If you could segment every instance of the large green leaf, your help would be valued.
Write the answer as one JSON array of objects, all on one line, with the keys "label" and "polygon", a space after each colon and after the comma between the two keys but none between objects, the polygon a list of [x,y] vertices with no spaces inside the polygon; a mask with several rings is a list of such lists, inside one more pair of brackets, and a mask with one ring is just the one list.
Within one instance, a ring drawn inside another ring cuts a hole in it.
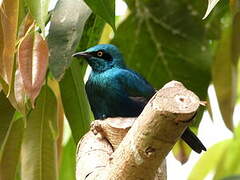
[{"label": "large green leaf", "polygon": [[84,87],[83,76],[81,72],[84,67],[79,64],[79,62],[75,61],[74,61],[69,69],[67,69],[63,78],[60,83],[61,94],[65,113],[71,128],[73,137],[74,137],[75,143],[79,143],[78,142],[82,135],[88,131],[90,126],[89,127],[90,121],[90,110],[86,95],[86,93]]},{"label": "large green leaf", "polygon": [[63,77],[65,70],[70,66],[72,54],[73,54],[81,37],[82,32],[86,21],[90,15],[91,11],[88,7],[83,0],[69,0],[67,1],[63,0],[59,0],[54,10],[50,28],[49,32],[48,41],[50,53],[50,57],[49,61],[50,69],[54,77],[59,80]]},{"label": "large green leaf", "polygon": [[[89,124],[93,117],[88,102],[84,86],[83,77],[84,79],[85,72],[87,65],[85,61],[74,60],[71,65],[71,66],[66,72],[64,77],[60,83],[61,92],[65,113],[70,125],[75,142],[77,144],[79,140],[89,129]],[[84,50],[88,47],[92,46],[98,42],[100,38],[101,33],[103,29],[104,23],[101,19],[94,15],[92,15],[88,20],[84,29],[83,34],[81,40],[77,49],[79,51]]]},{"label": "large green leaf", "polygon": [[56,131],[55,129],[57,121],[57,105],[56,98],[54,94],[49,87],[45,85],[42,89],[40,94],[37,99],[35,108],[30,113],[27,119],[27,127],[24,136],[21,155],[22,164],[21,165],[21,173],[22,179],[27,180],[48,180],[46,179],[53,180],[58,179],[57,160],[57,156]]},{"label": "large green leaf", "polygon": [[[97,44],[100,39],[101,35],[102,34],[105,23],[100,17],[93,14],[91,14],[91,15],[88,19],[86,24],[85,24],[83,33],[81,37],[81,39],[76,50],[77,51],[87,50],[85,49],[88,48]],[[86,62],[85,65],[84,67],[86,67]],[[82,72],[85,72],[85,68],[84,71]]]},{"label": "large green leaf", "polygon": [[240,173],[240,169],[239,158],[238,158],[240,155],[240,125],[239,127],[235,129],[235,132],[233,140],[232,140],[224,154],[221,158],[221,162],[220,160],[216,167],[216,172],[214,178],[216,180],[221,179],[228,176],[239,175]]},{"label": "large green leaf", "polygon": [[231,19],[229,24],[229,19],[225,20],[225,24],[220,42],[219,42],[214,61],[212,68],[212,72],[213,82],[216,92],[218,101],[222,116],[227,127],[231,130],[233,130],[233,113],[235,106],[237,94],[237,67],[240,50],[239,45],[239,41],[238,41],[240,37],[238,32],[240,23],[240,14],[238,13]]},{"label": "large green leaf", "polygon": [[[240,73],[238,73],[238,78],[237,76],[238,81],[237,86],[237,102],[239,105],[240,101]],[[240,62],[238,65],[238,72],[240,72]]]},{"label": "large green leaf", "polygon": [[210,80],[210,75],[211,59],[213,54],[213,50],[208,41],[214,38],[212,24],[215,24],[214,32],[218,32],[218,21],[211,20],[211,22],[203,22],[201,18],[203,14],[205,5],[203,2],[187,1],[183,0],[175,1],[164,0],[160,1],[156,0],[146,1],[135,1],[128,1],[129,6],[131,13],[127,19],[119,27],[115,37],[112,42],[118,46],[123,53],[125,57],[127,65],[143,75],[155,88],[159,88],[167,82],[173,79],[183,82],[183,84],[197,94],[202,100],[206,99],[207,90]]},{"label": "large green leaf", "polygon": [[3,148],[1,149],[0,166],[0,179],[7,180],[14,180],[16,175],[17,167],[19,160],[21,150],[21,146],[24,129],[24,122],[23,117],[15,115],[12,119],[11,123],[8,129],[8,132],[5,138],[5,142]]},{"label": "large green leaf", "polygon": [[233,112],[235,105],[236,87],[236,77],[235,79],[236,74],[236,70],[234,70],[234,66],[232,66],[231,57],[231,52],[230,48],[231,44],[231,29],[230,31],[229,27],[223,35],[222,39],[219,44],[215,60],[213,64],[213,72],[212,70],[213,76],[213,82],[217,96],[222,116],[227,127],[231,130],[233,130],[233,123],[232,118]]},{"label": "large green leaf", "polygon": [[8,132],[9,127],[11,123],[11,121],[13,117],[15,110],[10,103],[7,98],[5,94],[4,94],[2,90],[0,93],[0,155],[1,157],[2,150],[2,146],[4,142],[4,140]]},{"label": "large green leaf", "polygon": [[18,29],[24,19],[24,17],[25,17],[27,13],[27,9],[25,5],[25,0],[19,0],[19,6],[18,21]]},{"label": "large green leaf", "polygon": [[233,176],[235,175],[231,176],[233,175],[226,177],[221,180],[239,180],[240,178],[240,176],[238,175]]},{"label": "large green leaf", "polygon": [[76,160],[75,155],[76,157],[76,145],[73,138],[71,136],[66,144],[63,145],[63,149],[61,162],[60,173],[60,180],[75,180],[76,176],[75,174]]},{"label": "large green leaf", "polygon": [[[82,0],[66,1],[60,0],[57,5],[55,10],[48,40],[50,48],[50,68],[55,78],[60,79],[63,75],[64,71],[67,70],[63,78],[60,83],[61,95],[65,113],[70,125],[75,142],[77,143],[80,138],[89,128],[91,114],[84,87],[83,78],[85,73],[86,63],[81,63],[78,61],[73,62],[70,68],[68,68],[71,61],[71,57],[81,37],[83,38],[78,47],[79,50],[85,49],[89,44],[97,42],[103,26],[103,21],[93,15],[87,22],[86,27],[84,27],[86,21],[91,13],[91,10],[86,6]],[[84,36],[81,35],[83,31]],[[64,18],[64,23],[62,22]]]},{"label": "large green leaf", "polygon": [[233,140],[226,140],[214,145],[214,146],[208,149],[208,151],[201,156],[200,160],[196,163],[191,172],[189,176],[188,180],[201,180],[205,178],[210,172],[216,169],[216,167],[221,160],[222,157],[229,145],[232,141]]},{"label": "large green leaf", "polygon": [[113,29],[115,32],[115,0],[97,0],[99,1],[93,0],[85,0],[85,1],[95,14],[96,14],[103,18]]},{"label": "large green leaf", "polygon": [[47,19],[48,15],[48,10],[49,2],[51,1],[47,0],[26,0],[26,2],[29,8],[30,12],[34,18],[41,29],[44,35],[45,29],[45,23]]}]

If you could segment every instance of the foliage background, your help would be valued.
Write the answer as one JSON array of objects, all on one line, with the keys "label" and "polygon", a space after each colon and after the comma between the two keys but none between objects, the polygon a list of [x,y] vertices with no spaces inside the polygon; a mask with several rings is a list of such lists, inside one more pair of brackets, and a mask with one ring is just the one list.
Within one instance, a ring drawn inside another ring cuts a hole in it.
[{"label": "foliage background", "polygon": [[[167,82],[173,79],[183,82],[185,86],[193,91],[203,100],[211,101],[206,108],[215,124],[217,118],[215,114],[217,106],[212,98],[214,90],[208,95],[207,91],[210,84],[214,85],[224,125],[221,133],[229,130],[229,139],[218,142],[218,136],[215,140],[216,145],[209,147],[207,152],[200,155],[200,159],[193,168],[188,179],[202,179],[211,173],[211,179],[235,178],[240,174],[239,155],[239,132],[238,123],[233,124],[233,112],[239,100],[238,75],[238,63],[240,48],[239,42],[240,38],[239,27],[240,27],[239,0],[229,1],[222,0],[206,19],[202,20],[208,6],[213,8],[218,1],[214,0],[191,1],[183,0],[176,1],[164,0],[126,0],[128,8],[125,14],[121,16],[115,16],[115,1],[111,0],[94,1],[90,0],[58,0],[55,8],[49,12],[50,0],[1,0],[0,22],[0,123],[0,179],[22,179],[26,180],[37,179],[75,179],[75,156],[76,144],[81,137],[89,128],[89,124],[93,119],[86,96],[83,80],[87,66],[86,62],[73,60],[71,56],[75,51],[81,51],[98,43],[112,43],[118,46],[123,53],[129,67],[141,73],[154,87],[159,88]],[[182,163],[188,161],[191,150],[180,140],[174,147],[173,152],[176,159]],[[199,112],[194,123],[191,128],[196,132],[201,121],[204,109],[202,108]],[[207,122],[205,128],[212,126],[211,122]],[[209,136],[216,137],[216,133],[212,132]],[[204,132],[202,137],[207,139]]]}]

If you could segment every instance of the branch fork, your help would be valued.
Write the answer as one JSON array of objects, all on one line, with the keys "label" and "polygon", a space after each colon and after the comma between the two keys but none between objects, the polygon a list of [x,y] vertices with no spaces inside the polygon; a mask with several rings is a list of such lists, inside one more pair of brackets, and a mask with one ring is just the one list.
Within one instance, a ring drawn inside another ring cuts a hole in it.
[{"label": "branch fork", "polygon": [[144,179],[148,180],[166,179],[166,169],[165,158],[190,123],[189,119],[193,119],[194,116],[201,103],[198,97],[192,92],[188,90],[179,82],[175,81],[171,81],[156,93],[148,103],[139,117],[135,118],[109,118],[105,120],[96,120],[91,125],[91,129],[80,141],[78,145],[77,156],[77,165],[76,172],[77,180],[129,180]]}]

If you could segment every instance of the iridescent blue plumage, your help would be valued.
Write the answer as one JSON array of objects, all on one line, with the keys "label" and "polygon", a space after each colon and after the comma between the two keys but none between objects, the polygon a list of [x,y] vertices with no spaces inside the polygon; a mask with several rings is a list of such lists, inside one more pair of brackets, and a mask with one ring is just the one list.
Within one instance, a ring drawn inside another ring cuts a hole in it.
[{"label": "iridescent blue plumage", "polygon": [[92,72],[86,84],[86,90],[91,107],[93,112],[96,119],[108,117],[137,117],[142,111],[145,105],[142,101],[138,101],[133,98],[136,97],[142,97],[148,100],[152,97],[155,91],[147,82],[134,72],[124,68],[113,67],[113,68],[107,70],[103,72]]},{"label": "iridescent blue plumage", "polygon": [[[84,57],[92,68],[92,71],[86,84],[86,90],[90,105],[96,119],[103,119],[109,117],[135,117],[139,116],[148,101],[155,93],[154,89],[142,76],[135,72],[127,68],[124,63],[123,58],[120,52],[116,46],[109,44],[102,44],[90,48],[85,51],[74,54],[75,57]],[[184,133],[182,137],[195,151],[200,153],[202,150],[206,150],[198,138],[188,129]]]}]

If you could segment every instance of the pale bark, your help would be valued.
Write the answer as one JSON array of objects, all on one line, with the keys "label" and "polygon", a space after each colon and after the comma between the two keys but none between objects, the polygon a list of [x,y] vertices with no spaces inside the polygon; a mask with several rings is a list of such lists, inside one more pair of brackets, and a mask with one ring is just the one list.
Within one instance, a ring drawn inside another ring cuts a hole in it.
[{"label": "pale bark", "polygon": [[91,130],[81,139],[78,145],[77,158],[77,168],[76,175],[78,180],[135,180],[140,179],[149,180],[166,179],[166,174],[165,157],[171,150],[173,146],[180,137],[189,124],[191,119],[196,112],[200,104],[199,98],[195,94],[188,90],[180,83],[175,81],[171,81],[158,91],[148,103],[141,114],[138,118],[109,118],[103,121],[99,120],[93,122]]}]

